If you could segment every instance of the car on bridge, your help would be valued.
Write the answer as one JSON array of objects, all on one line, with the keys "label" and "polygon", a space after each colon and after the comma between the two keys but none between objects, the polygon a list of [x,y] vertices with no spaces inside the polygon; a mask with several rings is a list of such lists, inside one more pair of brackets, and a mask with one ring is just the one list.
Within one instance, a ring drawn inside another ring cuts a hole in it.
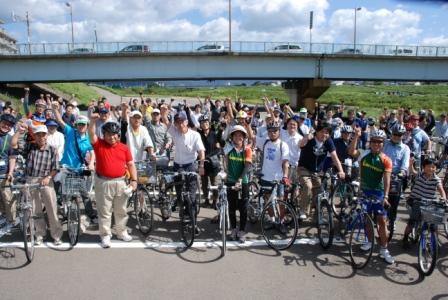
[{"label": "car on bridge", "polygon": [[208,45],[204,45],[196,49],[197,52],[223,52],[229,49],[223,46],[224,45],[216,44],[206,44]]},{"label": "car on bridge", "polygon": [[76,48],[71,50],[70,49],[70,54],[89,54],[94,53],[94,50],[91,48]]},{"label": "car on bridge", "polygon": [[345,48],[340,50],[336,52],[334,53],[336,54],[363,54],[361,50],[357,49],[349,48]]},{"label": "car on bridge", "polygon": [[268,51],[268,52],[283,53],[302,53],[303,51],[303,49],[299,46],[301,45],[293,44],[280,44],[282,45],[278,45]]},{"label": "car on bridge", "polygon": [[125,47],[119,51],[117,52],[120,53],[145,53],[150,52],[148,45],[144,45],[138,44],[140,45],[130,45]]}]

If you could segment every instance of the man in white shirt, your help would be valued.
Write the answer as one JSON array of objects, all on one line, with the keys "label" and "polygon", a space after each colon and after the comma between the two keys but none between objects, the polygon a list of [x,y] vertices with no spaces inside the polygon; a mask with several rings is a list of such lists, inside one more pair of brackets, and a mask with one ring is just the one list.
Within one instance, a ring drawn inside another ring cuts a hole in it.
[{"label": "man in white shirt", "polygon": [[286,125],[287,123],[287,130],[281,130],[280,136],[281,140],[287,144],[289,149],[289,180],[294,183],[297,179],[297,170],[298,162],[300,155],[300,150],[299,143],[304,137],[298,133],[298,118],[293,117],[287,120]]},{"label": "man in white shirt", "polygon": [[[180,111],[174,117],[174,124],[170,124],[168,132],[172,137],[175,149],[174,154],[174,170],[178,171],[197,172],[196,163],[196,159],[199,158],[199,175],[204,176],[204,169],[205,149],[199,133],[189,128],[186,112]],[[192,196],[196,195],[197,185],[197,178],[192,176],[188,179],[186,183]],[[176,191],[178,202],[180,201],[181,190],[181,186],[176,185]],[[193,203],[194,210],[196,206],[196,197],[192,197]]]},{"label": "man in white shirt", "polygon": [[57,149],[59,159],[61,160],[63,156],[64,148],[65,141],[64,136],[61,132],[57,131],[58,126],[59,126],[57,122],[56,121],[52,119],[48,119],[45,124],[46,125],[48,130],[47,139],[47,143]]}]

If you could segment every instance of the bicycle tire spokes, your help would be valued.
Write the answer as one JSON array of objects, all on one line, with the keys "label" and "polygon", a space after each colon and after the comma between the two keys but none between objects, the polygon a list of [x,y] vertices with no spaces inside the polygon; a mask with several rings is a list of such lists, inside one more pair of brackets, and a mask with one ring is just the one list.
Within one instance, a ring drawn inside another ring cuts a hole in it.
[{"label": "bicycle tire spokes", "polygon": [[139,186],[135,194],[134,201],[134,211],[136,218],[138,226],[139,231],[144,235],[149,234],[152,229],[154,219],[153,204],[151,196],[148,190],[144,186]]},{"label": "bicycle tire spokes", "polygon": [[374,227],[373,222],[370,217],[366,214],[360,214],[355,219],[352,224],[352,228],[350,233],[349,242],[349,251],[352,264],[353,268],[357,269],[361,269],[365,267],[368,263],[372,255],[373,249],[375,243],[374,234]]}]

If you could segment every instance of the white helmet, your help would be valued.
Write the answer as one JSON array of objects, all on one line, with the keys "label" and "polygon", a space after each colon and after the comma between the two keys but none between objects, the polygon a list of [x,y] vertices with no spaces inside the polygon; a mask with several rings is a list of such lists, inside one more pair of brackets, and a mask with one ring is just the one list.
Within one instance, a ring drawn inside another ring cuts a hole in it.
[{"label": "white helmet", "polygon": [[235,132],[239,131],[243,133],[245,137],[247,137],[247,133],[246,129],[243,126],[239,125],[235,125],[232,129],[230,133],[230,136],[232,136],[234,132]]}]

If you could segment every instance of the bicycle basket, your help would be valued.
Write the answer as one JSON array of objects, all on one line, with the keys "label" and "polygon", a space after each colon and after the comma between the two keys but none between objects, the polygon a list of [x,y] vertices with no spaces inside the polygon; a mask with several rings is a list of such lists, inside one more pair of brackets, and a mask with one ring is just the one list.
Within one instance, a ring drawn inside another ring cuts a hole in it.
[{"label": "bicycle basket", "polygon": [[82,192],[86,190],[84,177],[79,175],[73,174],[68,174],[64,181],[63,180],[62,189],[62,194],[65,195],[80,195],[81,193]]},{"label": "bicycle basket", "polygon": [[425,222],[432,224],[440,224],[444,223],[445,217],[445,209],[443,208],[438,207],[434,205],[431,205],[427,206],[420,206],[422,221]]}]

